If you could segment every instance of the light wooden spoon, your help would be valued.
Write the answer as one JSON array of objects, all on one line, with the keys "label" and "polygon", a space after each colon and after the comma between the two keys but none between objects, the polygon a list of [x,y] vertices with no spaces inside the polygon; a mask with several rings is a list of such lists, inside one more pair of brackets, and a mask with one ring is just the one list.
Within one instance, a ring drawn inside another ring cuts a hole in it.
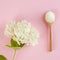
[{"label": "light wooden spoon", "polygon": [[54,12],[50,11],[47,11],[45,15],[45,20],[48,24],[50,29],[50,38],[49,47],[49,51],[52,51],[52,25],[55,21],[55,16]]}]

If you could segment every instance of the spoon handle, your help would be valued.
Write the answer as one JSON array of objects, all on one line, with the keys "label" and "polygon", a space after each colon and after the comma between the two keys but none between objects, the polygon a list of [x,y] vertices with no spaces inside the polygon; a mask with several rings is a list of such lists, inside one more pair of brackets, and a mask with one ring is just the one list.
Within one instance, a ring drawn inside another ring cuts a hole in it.
[{"label": "spoon handle", "polygon": [[52,51],[52,26],[50,24],[50,47],[49,51]]}]

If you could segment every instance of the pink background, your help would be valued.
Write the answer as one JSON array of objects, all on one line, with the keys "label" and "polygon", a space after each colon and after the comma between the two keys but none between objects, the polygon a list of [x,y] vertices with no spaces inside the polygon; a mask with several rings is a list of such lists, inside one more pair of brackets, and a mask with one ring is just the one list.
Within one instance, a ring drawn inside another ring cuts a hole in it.
[{"label": "pink background", "polygon": [[[59,27],[60,23],[60,9],[59,4],[60,6],[60,0],[0,0],[0,54],[2,54],[7,57],[8,60],[12,60],[13,53],[14,53],[13,49],[11,49],[5,46],[5,45],[9,44],[9,40],[10,41],[4,34],[5,25],[9,22],[9,21],[14,19],[20,21],[18,20],[25,19],[31,22],[39,31],[40,32],[39,45],[38,45],[34,47],[30,46],[26,46],[22,48],[23,49],[17,51],[15,58],[15,60],[60,60],[60,25]],[[49,10],[51,10],[55,12],[56,16],[56,20],[54,24],[53,25],[53,30],[52,28],[53,34],[53,50],[54,51],[50,52],[48,50],[49,44],[48,46],[49,34],[48,36],[49,32],[49,28],[48,28],[46,23],[44,21],[43,17],[45,12]]]}]

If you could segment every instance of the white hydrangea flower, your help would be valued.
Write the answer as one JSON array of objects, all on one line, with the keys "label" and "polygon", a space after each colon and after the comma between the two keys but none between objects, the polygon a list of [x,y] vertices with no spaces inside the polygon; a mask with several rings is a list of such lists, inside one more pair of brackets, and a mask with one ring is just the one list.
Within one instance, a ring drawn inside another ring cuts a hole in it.
[{"label": "white hydrangea flower", "polygon": [[14,35],[14,29],[16,22],[15,21],[11,21],[10,23],[6,25],[5,34],[5,35],[9,36],[7,35],[12,35],[10,36]]},{"label": "white hydrangea flower", "polygon": [[[21,42],[22,44],[33,45],[33,46],[35,45],[38,44],[38,40],[37,40],[39,38],[39,32],[34,27],[31,26],[31,24],[25,20],[24,20],[20,22],[15,23],[15,22],[11,23],[7,25],[8,27],[6,27],[6,30],[5,33],[7,33],[8,35],[11,35],[13,40],[15,40],[19,45]],[[7,32],[8,32],[8,33]]]}]

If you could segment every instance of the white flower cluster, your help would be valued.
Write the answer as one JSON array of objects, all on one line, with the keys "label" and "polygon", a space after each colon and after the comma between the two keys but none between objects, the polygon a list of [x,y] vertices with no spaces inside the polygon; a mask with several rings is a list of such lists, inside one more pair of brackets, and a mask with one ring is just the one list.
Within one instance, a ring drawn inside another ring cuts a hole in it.
[{"label": "white flower cluster", "polygon": [[25,20],[24,20],[20,22],[15,23],[17,22],[13,21],[12,21],[6,26],[5,33],[6,35],[10,35],[13,40],[15,40],[20,46],[20,43],[29,45],[33,45],[33,46],[37,44],[38,42],[38,40],[37,40],[39,37],[39,32],[33,27],[32,27],[30,23]]}]

